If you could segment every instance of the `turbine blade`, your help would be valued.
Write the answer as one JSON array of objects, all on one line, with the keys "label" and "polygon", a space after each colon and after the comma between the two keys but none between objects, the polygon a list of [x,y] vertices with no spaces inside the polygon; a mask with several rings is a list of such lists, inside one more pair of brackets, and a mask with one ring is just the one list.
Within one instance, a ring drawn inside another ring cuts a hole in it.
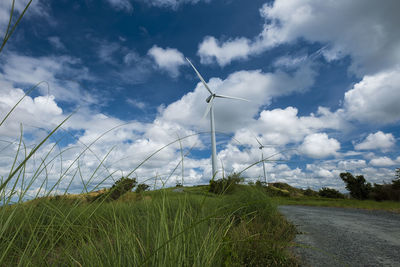
[{"label": "turbine blade", "polygon": [[215,95],[215,97],[225,98],[230,99],[240,100],[248,102],[251,102],[248,100],[243,98],[235,97],[228,96],[222,95]]},{"label": "turbine blade", "polygon": [[205,87],[209,92],[210,94],[214,94],[212,92],[205,81],[201,75],[194,66],[188,58],[186,58],[186,59],[194,70],[201,81]]},{"label": "turbine blade", "polygon": [[213,104],[213,101],[214,97],[211,97],[211,98],[207,106],[204,114],[202,118],[203,119],[205,118],[210,111],[211,108]]},{"label": "turbine blade", "polygon": [[263,146],[257,137],[255,137],[256,140],[261,147],[263,147]]}]

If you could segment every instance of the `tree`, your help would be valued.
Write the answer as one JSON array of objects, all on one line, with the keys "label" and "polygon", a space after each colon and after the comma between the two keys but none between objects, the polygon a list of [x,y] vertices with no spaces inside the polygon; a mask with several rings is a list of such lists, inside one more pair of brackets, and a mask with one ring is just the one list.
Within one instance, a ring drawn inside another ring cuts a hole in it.
[{"label": "tree", "polygon": [[341,172],[340,177],[346,184],[346,189],[349,190],[351,196],[354,198],[363,200],[368,198],[371,191],[372,187],[370,183],[366,183],[366,181],[363,175],[361,175],[354,177],[351,173],[347,172],[346,173],[342,173]]},{"label": "tree", "polygon": [[397,168],[395,171],[395,177],[397,177],[393,180],[392,181],[392,188],[396,190],[400,190],[400,168]]}]

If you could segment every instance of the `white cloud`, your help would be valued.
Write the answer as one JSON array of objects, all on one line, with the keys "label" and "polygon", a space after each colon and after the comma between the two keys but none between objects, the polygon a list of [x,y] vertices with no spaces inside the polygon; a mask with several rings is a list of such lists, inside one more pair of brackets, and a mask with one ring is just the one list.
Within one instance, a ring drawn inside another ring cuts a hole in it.
[{"label": "white cloud", "polygon": [[170,8],[176,10],[180,5],[187,4],[196,4],[200,2],[208,2],[212,0],[140,0],[143,1],[147,4],[152,6],[166,8]]},{"label": "white cloud", "polygon": [[293,107],[288,107],[284,109],[262,110],[258,119],[249,125],[235,132],[234,138],[245,144],[254,145],[256,141],[253,135],[257,135],[261,142],[265,145],[278,145],[283,146],[289,144],[297,144],[303,140],[305,136],[327,129],[339,130],[347,127],[346,122],[336,113],[331,113],[328,109],[321,107],[318,110],[317,114],[310,114],[310,116],[298,116],[298,110]]},{"label": "white cloud", "polygon": [[305,137],[304,141],[300,147],[299,146],[299,151],[304,154],[312,158],[324,158],[330,156],[335,155],[340,148],[340,144],[337,140],[333,138],[329,138],[326,133],[315,133]]},{"label": "white cloud", "polygon": [[395,140],[394,136],[390,133],[386,134],[381,131],[379,131],[373,134],[369,134],[364,141],[354,146],[356,150],[372,150],[376,149],[387,150],[391,148],[395,145]]},{"label": "white cloud", "polygon": [[130,13],[133,11],[133,7],[129,0],[107,0],[107,1],[111,6],[117,10],[122,11],[124,11]]},{"label": "white cloud", "polygon": [[86,67],[82,66],[79,60],[68,56],[51,57],[40,57],[36,58],[12,53],[7,53],[4,60],[5,64],[0,67],[2,71],[0,75],[0,79],[12,84],[20,85],[22,84],[32,86],[40,82],[46,82],[50,87],[42,86],[38,88],[43,95],[47,95],[49,90],[52,95],[59,101],[74,102],[75,104],[84,103],[97,103],[97,96],[83,92],[80,88],[79,82],[87,80],[94,80]]},{"label": "white cloud", "polygon": [[[352,61],[351,70],[361,76],[397,66],[400,61],[400,34],[396,27],[400,22],[397,12],[400,3],[396,0],[387,0],[384,5],[374,0],[335,1],[315,0],[294,0],[289,2],[284,0],[277,0],[272,3],[265,4],[259,11],[266,22],[261,33],[252,40],[243,37],[221,42],[210,36],[206,37],[200,45],[198,53],[204,63],[217,62],[221,65],[226,65],[233,60],[244,59],[251,55],[256,54],[285,43],[291,43],[301,38],[313,43],[317,42],[328,46],[323,53],[328,60],[334,60],[350,54]],[[233,49],[223,50],[228,47]]]},{"label": "white cloud", "polygon": [[400,120],[400,68],[395,68],[395,69],[378,73],[373,75],[367,75],[358,83],[354,85],[352,89],[345,93],[344,102],[344,106],[349,117],[363,122],[386,123],[393,123]]},{"label": "white cloud", "polygon": [[[29,19],[31,17],[37,16],[42,17],[49,18],[47,7],[39,0],[35,1],[33,0],[24,16],[23,20]],[[0,3],[0,32],[5,33],[9,20],[12,3],[12,0],[2,0]],[[20,0],[14,2],[14,12],[13,17],[19,16],[25,8],[29,1],[30,0]]]},{"label": "white cloud", "polygon": [[182,53],[176,49],[171,48],[167,48],[165,49],[161,48],[156,45],[154,45],[150,50],[149,48],[148,54],[152,57],[159,68],[167,72],[170,76],[175,78],[179,76],[179,67],[186,64],[186,62]]},{"label": "white cloud", "polygon": [[209,36],[204,38],[203,42],[199,46],[197,54],[200,56],[202,64],[212,64],[215,59],[220,66],[224,66],[228,64],[233,60],[242,59],[247,59],[250,53],[251,49],[249,40],[245,38],[239,38],[222,43],[222,44],[217,40],[213,37]]},{"label": "white cloud", "polygon": [[112,42],[113,43],[106,42],[102,42],[99,47],[98,51],[97,51],[99,59],[104,62],[108,63],[117,64],[117,62],[116,58],[114,54],[119,51],[120,51],[121,47],[118,43]]},{"label": "white cloud", "polygon": [[[64,117],[62,114],[62,110],[55,101],[54,96],[49,95],[47,96],[38,96],[34,98],[27,96],[23,100],[0,128],[0,135],[14,138],[20,133],[20,124],[24,125],[24,132],[30,132],[39,130],[35,127],[49,129],[56,126]],[[7,114],[12,108],[25,94],[21,89],[14,89],[4,90],[0,90],[0,114]],[[3,119],[2,115],[1,119]]]},{"label": "white cloud", "polygon": [[383,157],[375,158],[370,161],[370,165],[374,166],[375,167],[389,167],[397,164],[396,163],[396,162],[389,158],[385,156]]},{"label": "white cloud", "polygon": [[142,110],[146,108],[147,104],[139,100],[129,98],[129,99],[126,100],[127,103],[137,108]]},{"label": "white cloud", "polygon": [[63,50],[65,49],[65,46],[61,41],[60,37],[56,36],[52,36],[48,38],[49,41],[51,45],[53,45],[56,49]]},{"label": "white cloud", "polygon": [[358,169],[366,167],[367,165],[365,160],[343,160],[338,162],[338,168],[345,171],[349,171],[358,170]]},{"label": "white cloud", "polygon": [[[291,75],[280,71],[273,73],[263,73],[259,70],[249,71],[239,71],[231,74],[224,80],[217,78],[212,78],[208,83],[210,88],[220,94],[234,96],[244,98],[250,100],[251,102],[223,99],[216,99],[214,106],[217,131],[232,132],[252,123],[258,114],[261,107],[270,103],[272,97],[277,97],[289,94],[293,92],[301,92],[306,90],[314,81],[315,72],[308,67],[299,69]],[[205,101],[208,96],[208,93],[202,84],[198,83],[196,89],[192,92],[188,93],[179,100],[169,105],[163,112],[162,117],[164,120],[176,122],[182,125],[199,127],[208,129],[208,120],[201,120],[207,104]],[[201,74],[206,77],[205,73]]]}]

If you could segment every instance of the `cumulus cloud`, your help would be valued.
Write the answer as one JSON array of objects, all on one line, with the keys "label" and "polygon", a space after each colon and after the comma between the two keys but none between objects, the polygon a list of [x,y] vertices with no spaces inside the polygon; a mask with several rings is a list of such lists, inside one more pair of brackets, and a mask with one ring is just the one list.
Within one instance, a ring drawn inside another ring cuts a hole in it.
[{"label": "cumulus cloud", "polygon": [[162,49],[164,48],[159,47],[155,45],[150,49],[149,49],[148,53],[153,59],[159,68],[167,72],[170,76],[174,78],[179,76],[179,67],[186,64],[186,62],[182,53],[176,49],[170,48]]},{"label": "cumulus cloud", "polygon": [[[45,96],[38,96],[33,98],[27,95],[23,100],[0,128],[0,133],[2,136],[15,137],[20,133],[20,126],[21,124],[25,126],[25,131],[30,132],[33,130],[37,130],[36,127],[48,129],[57,125],[63,119],[62,110],[55,101],[54,96],[50,95]],[[25,94],[23,90],[19,89],[14,89],[4,90],[0,90],[0,114],[7,114],[12,108]]]},{"label": "cumulus cloud", "polygon": [[370,165],[374,166],[375,167],[389,167],[397,164],[396,163],[396,162],[389,158],[385,156],[383,157],[381,157],[375,158],[370,161]]},{"label": "cumulus cloud", "polygon": [[251,49],[251,45],[249,40],[245,38],[240,38],[221,43],[214,37],[209,36],[204,38],[203,42],[199,46],[197,54],[200,56],[202,64],[212,64],[215,59],[220,66],[224,66],[228,64],[233,60],[242,59],[247,59],[250,53]]},{"label": "cumulus cloud", "polygon": [[334,129],[338,130],[343,127],[344,123],[340,117],[332,113],[325,108],[320,107],[316,115],[312,114],[308,116],[297,117],[298,110],[292,107],[288,107],[285,109],[265,110],[260,113],[260,117],[258,121],[257,132],[263,133],[262,140],[267,144],[281,144],[281,145],[300,142],[305,136],[322,129]]},{"label": "cumulus cloud", "polygon": [[54,96],[58,101],[62,101],[78,103],[95,103],[98,101],[95,96],[81,91],[79,82],[84,81],[92,81],[94,80],[87,67],[81,65],[80,60],[69,56],[32,57],[21,55],[14,53],[7,53],[2,65],[0,68],[2,72],[0,79],[15,85],[34,85],[40,82],[47,82],[49,88],[43,86],[39,87],[40,92],[44,95],[48,94],[47,88],[50,90],[50,94]]},{"label": "cumulus cloud", "polygon": [[107,0],[108,3],[115,9],[120,11],[124,11],[130,13],[133,11],[133,7],[129,0]]},{"label": "cumulus cloud", "polygon": [[358,169],[363,168],[367,166],[366,161],[364,160],[358,159],[354,159],[356,160],[342,160],[338,162],[338,168],[342,170],[349,171],[360,170]]},{"label": "cumulus cloud", "polygon": [[397,30],[397,26],[400,22],[399,17],[395,10],[399,10],[399,3],[395,0],[386,1],[384,5],[374,0],[338,1],[310,0],[306,1],[296,0],[288,2],[283,0],[277,0],[272,3],[265,4],[260,10],[260,14],[266,21],[261,33],[252,39],[244,38],[238,38],[220,42],[215,37],[207,36],[199,46],[198,53],[204,63],[210,63],[215,61],[221,65],[229,64],[232,60],[245,59],[251,55],[256,54],[285,43],[291,43],[301,38],[313,43],[317,42],[327,46],[323,53],[327,60],[334,60],[350,54],[352,61],[351,70],[361,76],[397,66],[400,59],[400,34]]},{"label": "cumulus cloud", "polygon": [[349,117],[363,122],[386,123],[393,123],[400,120],[400,68],[396,68],[392,70],[385,71],[372,75],[367,75],[359,82],[354,85],[352,89],[345,93],[344,102],[344,106]]},{"label": "cumulus cloud", "polygon": [[[293,92],[304,92],[314,81],[314,72],[309,66],[298,70],[292,74],[289,74],[279,71],[272,73],[264,73],[259,70],[234,72],[225,79],[215,78],[211,78],[208,84],[210,88],[219,94],[234,96],[244,98],[250,100],[251,102],[223,99],[215,99],[214,106],[217,131],[232,132],[252,123],[254,117],[258,115],[260,108],[264,105],[268,105],[273,97],[277,97],[289,94]],[[186,126],[196,126],[201,128],[208,127],[208,122],[205,120],[201,120],[207,104],[205,101],[209,94],[202,84],[198,83],[196,89],[192,92],[188,93],[179,100],[166,107],[161,117],[165,120],[177,122]],[[202,76],[206,77],[205,72]]]},{"label": "cumulus cloud", "polygon": [[386,134],[381,131],[379,131],[373,134],[369,134],[363,142],[359,143],[354,146],[356,150],[372,150],[376,149],[387,150],[391,148],[395,145],[395,140],[394,136],[390,133]]},{"label": "cumulus cloud", "polygon": [[337,140],[333,138],[329,138],[326,133],[315,133],[305,137],[304,141],[300,147],[299,146],[299,151],[304,154],[312,158],[324,158],[330,156],[335,155],[340,148],[340,144]]}]

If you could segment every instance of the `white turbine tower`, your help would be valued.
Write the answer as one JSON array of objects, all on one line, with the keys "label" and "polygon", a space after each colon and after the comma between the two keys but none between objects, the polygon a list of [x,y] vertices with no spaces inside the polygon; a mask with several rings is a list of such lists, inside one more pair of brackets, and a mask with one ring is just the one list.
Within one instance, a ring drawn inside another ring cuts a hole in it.
[{"label": "white turbine tower", "polygon": [[194,66],[188,58],[186,58],[186,59],[194,70],[202,83],[207,90],[210,94],[207,98],[206,101],[208,104],[205,112],[203,116],[203,119],[209,112],[210,114],[211,134],[212,156],[212,177],[213,179],[216,175],[217,171],[217,158],[216,147],[215,126],[214,117],[213,102],[214,98],[219,97],[219,98],[223,98],[241,100],[249,102],[250,101],[242,98],[241,98],[222,95],[218,95],[212,92],[211,90],[201,75]]},{"label": "white turbine tower", "polygon": [[259,148],[261,151],[261,159],[263,166],[263,173],[264,181],[262,181],[266,184],[267,184],[267,180],[266,176],[265,165],[263,153],[262,149],[265,147],[258,139],[259,138],[255,137],[259,145],[260,145]]}]

